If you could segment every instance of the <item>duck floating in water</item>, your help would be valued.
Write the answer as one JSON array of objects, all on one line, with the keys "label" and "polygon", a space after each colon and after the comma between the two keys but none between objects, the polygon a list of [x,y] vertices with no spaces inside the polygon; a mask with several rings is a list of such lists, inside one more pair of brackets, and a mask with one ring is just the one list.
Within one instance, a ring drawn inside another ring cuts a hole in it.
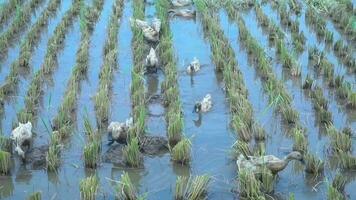
[{"label": "duck floating in water", "polygon": [[28,150],[32,142],[32,135],[33,137],[32,130],[32,123],[30,122],[26,122],[28,123],[19,123],[19,126],[14,129],[11,133],[11,137],[10,135],[11,140],[15,143],[15,152],[17,152],[19,156],[23,157],[21,158],[24,159],[25,159],[25,154],[24,147],[26,146],[28,147],[27,151]]},{"label": "duck floating in water", "polygon": [[273,155],[259,156],[248,156],[247,158],[242,154],[241,153],[236,162],[239,171],[243,169],[251,171],[255,173],[260,169],[263,167],[265,167],[270,170],[273,174],[277,174],[278,172],[283,170],[288,165],[289,161],[294,160],[296,160],[303,161],[303,157],[301,153],[296,151],[292,151],[294,152],[289,153],[285,158],[281,159]]},{"label": "duck floating in water", "polygon": [[151,48],[149,53],[146,57],[145,61],[146,71],[149,73],[156,73],[157,71],[158,64],[158,60],[155,50],[152,48]]},{"label": "duck floating in water", "polygon": [[108,133],[109,146],[115,142],[120,143],[126,143],[129,129],[132,127],[133,123],[133,118],[131,117],[124,122],[126,123],[118,122],[111,122],[107,129]]},{"label": "duck floating in water", "polygon": [[195,56],[193,60],[188,66],[187,69],[187,73],[189,74],[193,74],[200,70],[200,68],[201,66],[199,61]]},{"label": "duck floating in water", "polygon": [[203,100],[199,102],[195,102],[197,103],[195,104],[193,112],[200,113],[204,112],[208,112],[212,107],[212,99],[210,94],[207,94],[203,99]]},{"label": "duck floating in water", "polygon": [[190,18],[195,18],[196,14],[196,11],[195,10],[187,9],[170,9],[169,8],[168,13],[170,13],[172,17],[179,16],[179,17]]},{"label": "duck floating in water", "polygon": [[192,1],[190,0],[172,0],[171,2],[174,7],[181,7],[188,6],[192,4]]},{"label": "duck floating in water", "polygon": [[141,29],[146,40],[153,42],[158,42],[159,40],[159,35],[161,27],[161,21],[155,17],[150,23],[139,19],[134,19],[130,18],[131,27],[132,26],[136,26]]}]

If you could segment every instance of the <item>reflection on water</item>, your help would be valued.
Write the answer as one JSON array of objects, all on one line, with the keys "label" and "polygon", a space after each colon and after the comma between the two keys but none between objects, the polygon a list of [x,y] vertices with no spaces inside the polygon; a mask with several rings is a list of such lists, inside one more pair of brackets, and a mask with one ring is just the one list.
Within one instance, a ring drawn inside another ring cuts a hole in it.
[{"label": "reflection on water", "polygon": [[10,176],[0,176],[0,183],[1,181],[0,190],[0,197],[3,198],[11,197],[13,195],[14,187],[15,187],[13,182],[13,178]]}]

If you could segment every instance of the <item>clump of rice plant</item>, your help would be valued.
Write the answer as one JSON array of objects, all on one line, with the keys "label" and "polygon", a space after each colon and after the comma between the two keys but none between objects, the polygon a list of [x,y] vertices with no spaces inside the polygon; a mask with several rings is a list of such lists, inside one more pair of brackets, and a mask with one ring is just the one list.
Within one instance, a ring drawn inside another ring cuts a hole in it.
[{"label": "clump of rice plant", "polygon": [[10,138],[0,135],[0,150],[5,151],[11,153],[12,151],[12,142]]},{"label": "clump of rice plant", "polygon": [[142,157],[140,151],[139,143],[137,137],[133,138],[132,138],[130,142],[128,144],[123,150],[123,156],[126,164],[131,167],[138,167],[142,166],[142,161],[143,163]]},{"label": "clump of rice plant", "polygon": [[190,185],[190,189],[188,193],[188,199],[195,200],[203,199],[206,194],[208,185],[210,181],[210,176],[206,175],[201,175],[203,176],[197,176],[193,179],[191,184]]},{"label": "clump of rice plant", "polygon": [[184,200],[186,195],[187,190],[187,186],[189,179],[189,177],[183,176],[178,176],[176,181],[175,192],[175,200]]},{"label": "clump of rice plant", "polygon": [[260,182],[261,190],[265,193],[272,193],[274,190],[274,184],[276,179],[275,175],[273,175],[271,171],[265,167],[263,168],[262,168],[260,172],[259,172],[257,176],[258,176],[261,183]]},{"label": "clump of rice plant", "polygon": [[21,2],[16,0],[11,0],[4,3],[3,2],[0,6],[0,27],[2,28],[5,23],[10,19],[13,14],[15,14],[16,9],[18,9],[21,4]]},{"label": "clump of rice plant", "polygon": [[117,188],[117,198],[119,199],[134,200],[138,199],[138,196],[135,188],[127,172],[125,172],[121,175],[121,179],[118,187]]},{"label": "clump of rice plant", "polygon": [[327,44],[329,45],[333,44],[334,38],[333,32],[329,31],[326,31],[325,38],[326,45]]},{"label": "clump of rice plant", "polygon": [[340,152],[337,154],[341,167],[341,168],[346,169],[356,169],[356,157],[352,156],[350,153]]},{"label": "clump of rice plant", "polygon": [[178,176],[177,178],[175,190],[175,200],[182,200],[186,199],[195,200],[205,199],[207,192],[207,188],[209,184],[210,180],[210,176],[206,175],[200,175],[202,176],[191,177],[187,178],[189,177]]},{"label": "clump of rice plant", "polygon": [[94,142],[89,142],[89,143],[85,145],[84,150],[84,159],[85,167],[90,168],[95,168],[97,167],[100,155],[100,143],[96,141],[92,141]]},{"label": "clump of rice plant", "polygon": [[10,158],[11,156],[9,152],[7,152],[0,150],[0,174],[4,175],[9,174],[11,165],[11,161]]},{"label": "clump of rice plant", "polygon": [[330,200],[345,200],[345,198],[342,193],[341,193],[335,188],[331,185],[328,186],[327,199]]},{"label": "clump of rice plant", "polygon": [[167,129],[168,135],[169,143],[173,146],[178,143],[181,139],[182,138],[182,134],[184,122],[183,118],[181,117],[181,113],[173,112],[169,112],[168,115],[168,131]]},{"label": "clump of rice plant", "polygon": [[252,139],[252,135],[253,133],[249,124],[244,123],[244,122],[241,116],[239,115],[233,115],[233,118],[231,123],[238,135],[240,140],[242,140],[246,142],[248,142]]},{"label": "clump of rice plant", "polygon": [[356,109],[356,93],[352,92],[350,93],[352,94],[348,95],[347,106],[352,109]]},{"label": "clump of rice plant", "polygon": [[340,192],[343,192],[346,184],[347,182],[346,178],[341,174],[339,173],[337,173],[334,178],[332,183],[332,187],[336,189]]},{"label": "clump of rice plant", "polygon": [[307,154],[305,157],[306,164],[305,169],[306,172],[309,173],[317,175],[321,173],[324,169],[324,163],[321,159],[317,158],[314,154],[308,153]]},{"label": "clump of rice plant", "polygon": [[331,124],[326,127],[327,133],[331,138],[331,148],[336,152],[350,152],[352,147],[352,143],[351,136],[343,133],[341,133]]},{"label": "clump of rice plant", "polygon": [[341,99],[348,99],[350,94],[352,93],[352,88],[350,83],[344,82],[341,86],[337,88],[336,92],[337,96]]},{"label": "clump of rice plant", "polygon": [[145,127],[146,121],[145,123],[146,117],[146,108],[144,104],[141,104],[133,108],[133,116],[134,122],[133,126],[130,131],[131,131],[130,135],[133,137],[139,137],[145,134]]},{"label": "clump of rice plant", "polygon": [[258,126],[254,126],[254,130],[253,131],[255,140],[260,141],[262,141],[266,139],[266,133],[264,129],[262,128],[264,127]]},{"label": "clump of rice plant", "polygon": [[282,116],[285,121],[289,124],[296,124],[298,122],[299,118],[299,112],[294,109],[291,107],[283,107],[281,110]]},{"label": "clump of rice plant", "polygon": [[266,146],[265,142],[256,142],[253,148],[253,155],[256,156],[264,156],[266,152]]},{"label": "clump of rice plant", "polygon": [[234,143],[233,148],[233,155],[236,159],[241,153],[245,158],[249,158],[247,157],[253,155],[248,143],[245,142],[240,140],[238,140]]},{"label": "clump of rice plant", "polygon": [[248,199],[263,200],[265,199],[263,192],[260,190],[261,186],[261,183],[256,179],[254,174],[252,172],[245,170],[240,170],[238,180],[239,178],[239,185],[240,197]]},{"label": "clump of rice plant", "polygon": [[80,181],[80,196],[82,200],[95,200],[96,198],[97,193],[99,188],[99,178],[96,176],[90,176]]},{"label": "clump of rice plant", "polygon": [[345,127],[344,129],[343,127],[342,133],[351,137],[353,136],[353,132],[351,128],[349,127]]},{"label": "clump of rice plant", "polygon": [[42,198],[42,193],[40,192],[35,192],[31,194],[28,198],[28,200],[41,200]]},{"label": "clump of rice plant", "polygon": [[171,156],[173,161],[182,164],[187,164],[190,162],[191,158],[191,142],[187,137],[179,142],[172,148],[171,152]]},{"label": "clump of rice plant", "polygon": [[84,126],[85,132],[88,138],[88,141],[91,142],[98,141],[96,140],[100,138],[100,136],[97,132],[92,126],[89,119],[88,115],[85,115],[83,118],[84,122]]},{"label": "clump of rice plant", "polygon": [[314,80],[311,78],[309,74],[308,74],[303,84],[302,88],[305,89],[311,89],[313,85]]},{"label": "clump of rice plant", "polygon": [[294,128],[293,131],[293,136],[294,140],[293,149],[294,151],[298,151],[302,153],[303,153],[307,152],[308,146],[308,142],[305,136],[304,137],[304,133],[301,129],[297,128]]},{"label": "clump of rice plant", "polygon": [[324,124],[328,124],[332,123],[332,113],[329,111],[324,109],[320,109],[318,113],[318,116],[317,117],[320,123]]},{"label": "clump of rice plant", "polygon": [[100,156],[101,146],[100,140],[101,138],[99,134],[95,131],[90,122],[88,115],[87,114],[83,117],[84,123],[85,132],[86,134],[88,139],[87,140],[87,144],[85,145],[83,155],[84,153],[84,161],[85,167],[90,168],[96,168],[98,164]]},{"label": "clump of rice plant", "polygon": [[54,131],[51,136],[51,143],[49,147],[49,149],[46,155],[47,170],[52,171],[56,171],[60,164],[60,153],[61,149],[60,140],[60,136],[58,132],[56,131]]}]

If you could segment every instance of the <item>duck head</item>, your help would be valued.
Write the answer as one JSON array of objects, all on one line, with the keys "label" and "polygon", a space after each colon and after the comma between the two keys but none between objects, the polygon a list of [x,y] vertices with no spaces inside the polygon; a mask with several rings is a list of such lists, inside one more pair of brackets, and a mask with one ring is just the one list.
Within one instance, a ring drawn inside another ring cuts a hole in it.
[{"label": "duck head", "polygon": [[286,159],[289,160],[297,160],[303,162],[304,162],[303,157],[303,156],[300,152],[296,151],[293,151],[287,155]]},{"label": "duck head", "polygon": [[195,112],[196,113],[200,113],[201,109],[201,105],[202,106],[200,102],[196,102],[194,106],[193,114]]},{"label": "duck head", "polygon": [[191,64],[189,64],[189,68],[191,73],[194,73],[195,71],[195,69],[193,65]]}]

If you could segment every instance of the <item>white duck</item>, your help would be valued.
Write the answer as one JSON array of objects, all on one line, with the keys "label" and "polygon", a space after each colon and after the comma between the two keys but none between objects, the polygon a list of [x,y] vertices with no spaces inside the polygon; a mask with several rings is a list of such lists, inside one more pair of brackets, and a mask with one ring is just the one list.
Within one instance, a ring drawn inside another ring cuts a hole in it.
[{"label": "white duck", "polygon": [[130,18],[129,21],[130,19],[131,26],[137,26],[137,27],[142,29],[145,28],[149,27],[150,26],[148,22],[138,19],[136,19]]},{"label": "white duck", "polygon": [[161,28],[161,20],[155,17],[151,22],[151,27],[156,31],[159,33]]},{"label": "white duck", "polygon": [[199,61],[195,56],[193,60],[188,66],[187,69],[187,73],[190,74],[196,73],[196,72],[200,70],[200,66],[201,66]]},{"label": "white duck", "polygon": [[113,144],[115,141],[119,143],[126,143],[127,138],[129,129],[132,127],[133,123],[133,118],[131,117],[124,122],[126,123],[118,122],[111,122],[107,129],[108,131],[108,135],[109,145]]},{"label": "white duck", "polygon": [[212,99],[210,94],[207,94],[203,99],[203,100],[199,102],[195,102],[197,103],[195,104],[193,112],[199,113],[204,112],[208,112],[212,107]]},{"label": "white duck", "polygon": [[146,40],[153,42],[158,42],[159,40],[159,34],[161,27],[161,21],[155,17],[150,23],[139,19],[134,19],[130,18],[131,26],[136,26],[141,29]]},{"label": "white duck", "polygon": [[182,7],[187,6],[192,4],[192,1],[190,0],[172,0],[171,2],[174,7]]},{"label": "white duck", "polygon": [[145,65],[147,69],[148,72],[152,72],[152,71],[156,72],[157,70],[158,63],[158,59],[155,51],[153,48],[151,48],[149,53],[146,57],[145,61]]},{"label": "white duck", "polygon": [[189,9],[170,9],[169,8],[168,13],[172,14],[172,17],[177,16],[178,16],[186,18],[194,18],[196,15],[196,11]]},{"label": "white duck", "polygon": [[15,152],[17,152],[19,156],[21,156],[24,160],[25,158],[25,152],[23,149],[24,146],[30,147],[30,146],[32,142],[32,135],[33,137],[32,130],[32,126],[31,122],[26,122],[28,123],[19,123],[19,126],[14,129],[11,133],[11,134],[10,138],[14,141],[16,146],[15,148]]},{"label": "white duck", "polygon": [[277,174],[278,172],[283,170],[288,165],[289,161],[294,160],[296,160],[303,161],[303,157],[301,153],[296,151],[293,151],[286,156],[282,159],[279,158],[273,155],[259,156],[248,156],[248,158],[247,158],[242,154],[241,153],[236,162],[239,171],[243,169],[245,169],[253,172],[254,173],[258,172],[258,170],[262,167],[267,167],[272,173]]}]

